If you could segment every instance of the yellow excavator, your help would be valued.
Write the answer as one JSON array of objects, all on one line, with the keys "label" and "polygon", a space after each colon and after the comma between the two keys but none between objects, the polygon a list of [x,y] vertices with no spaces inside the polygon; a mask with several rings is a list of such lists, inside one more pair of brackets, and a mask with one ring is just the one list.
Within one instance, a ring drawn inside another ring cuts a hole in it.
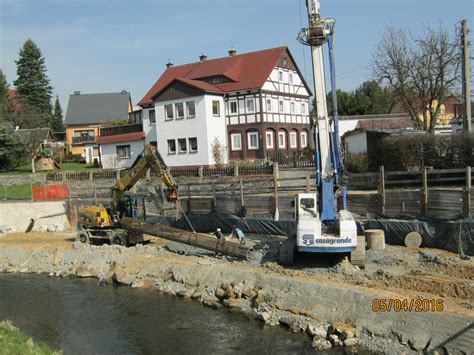
[{"label": "yellow excavator", "polygon": [[160,177],[165,198],[170,202],[178,200],[178,187],[171,174],[161,155],[153,145],[146,145],[143,151],[128,170],[123,177],[118,180],[112,190],[112,203],[109,209],[97,205],[78,207],[78,228],[76,239],[83,243],[90,243],[94,241],[104,241],[119,245],[130,245],[140,241],[136,235],[132,235],[126,230],[119,228],[119,222],[122,217],[135,217],[134,204],[130,201],[124,201],[124,193],[129,190],[137,183],[140,178],[144,177],[148,169],[154,170]]}]

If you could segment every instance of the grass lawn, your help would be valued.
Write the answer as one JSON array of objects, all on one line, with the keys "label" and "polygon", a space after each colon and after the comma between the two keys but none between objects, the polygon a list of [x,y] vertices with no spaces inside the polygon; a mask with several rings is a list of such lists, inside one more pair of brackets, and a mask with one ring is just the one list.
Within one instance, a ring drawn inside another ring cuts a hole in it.
[{"label": "grass lawn", "polygon": [[[79,162],[73,162],[69,163],[64,163],[60,165],[62,165],[62,169],[55,168],[50,172],[72,171],[88,171],[95,168],[92,165]],[[18,167],[11,171],[6,171],[4,172],[0,171],[0,176],[16,175],[23,174],[31,174],[31,164],[26,164],[28,165],[23,165]]]},{"label": "grass lawn", "polygon": [[[31,188],[31,184],[20,184],[16,185],[6,185],[0,186],[0,198],[5,200],[5,196],[8,199],[31,199],[32,195]],[[38,183],[33,183],[33,185],[38,185]]]},{"label": "grass lawn", "polygon": [[31,354],[40,355],[61,354],[62,352],[55,351],[45,344],[40,342],[35,341],[24,334],[15,327],[8,321],[2,321],[0,324],[0,354]]}]

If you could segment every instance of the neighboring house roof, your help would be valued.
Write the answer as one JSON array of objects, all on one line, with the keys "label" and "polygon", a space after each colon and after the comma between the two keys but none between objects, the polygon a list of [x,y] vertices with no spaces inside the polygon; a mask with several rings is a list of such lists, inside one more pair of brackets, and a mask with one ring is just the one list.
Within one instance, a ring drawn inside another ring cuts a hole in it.
[{"label": "neighboring house roof", "polygon": [[[168,67],[138,104],[141,105],[147,105],[152,103],[154,98],[174,81],[178,80],[207,92],[229,92],[261,88],[277,64],[280,57],[286,52],[295,63],[294,59],[286,46],[275,48],[206,60],[183,65]],[[227,82],[211,84],[198,79],[207,78],[217,76],[223,76],[227,78]],[[312,92],[295,64],[296,69],[300,75],[308,92]]]},{"label": "neighboring house roof", "polygon": [[123,91],[122,92],[112,93],[106,93],[84,94],[76,93],[70,96],[65,119],[66,125],[76,125],[101,124],[107,121],[111,120],[128,119],[128,114],[131,101],[129,92]]},{"label": "neighboring house roof", "polygon": [[340,116],[339,119],[341,121],[354,120],[358,120],[356,128],[368,130],[371,129],[394,129],[413,128],[413,122],[409,114],[405,114],[391,114],[369,115]]},{"label": "neighboring house roof", "polygon": [[38,128],[34,129],[20,129],[13,131],[20,136],[22,140],[32,140],[36,142],[42,142],[45,140],[50,141],[50,142],[54,140],[54,136],[49,128]]},{"label": "neighboring house roof", "polygon": [[132,132],[134,133],[118,134],[119,135],[101,136],[97,137],[97,141],[96,139],[97,144],[106,144],[113,143],[130,141],[141,140],[145,138],[145,133],[143,132]]}]

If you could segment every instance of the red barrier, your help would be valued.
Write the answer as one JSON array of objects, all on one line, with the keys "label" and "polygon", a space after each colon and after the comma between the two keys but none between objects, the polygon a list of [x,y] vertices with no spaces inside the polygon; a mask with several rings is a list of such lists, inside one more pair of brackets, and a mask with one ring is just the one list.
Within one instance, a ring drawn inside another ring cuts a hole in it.
[{"label": "red barrier", "polygon": [[32,196],[34,201],[40,201],[57,200],[68,199],[70,193],[69,189],[67,185],[45,185],[43,186],[40,185],[36,186],[32,186]]}]

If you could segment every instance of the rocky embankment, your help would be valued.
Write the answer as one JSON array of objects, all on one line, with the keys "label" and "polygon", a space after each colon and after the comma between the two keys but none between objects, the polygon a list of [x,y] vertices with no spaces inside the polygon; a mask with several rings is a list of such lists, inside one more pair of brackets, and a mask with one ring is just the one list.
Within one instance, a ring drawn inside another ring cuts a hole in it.
[{"label": "rocky embankment", "polygon": [[42,273],[62,277],[87,277],[96,278],[102,283],[117,283],[133,287],[152,288],[169,295],[190,299],[209,307],[226,309],[263,322],[269,326],[283,326],[294,332],[304,333],[311,338],[313,347],[317,350],[342,347],[350,351],[356,351],[358,347],[384,353],[395,354],[432,350],[440,343],[446,351],[470,344],[442,343],[458,330],[468,327],[473,318],[449,314],[435,313],[396,312],[376,313],[371,310],[371,301],[375,298],[400,296],[377,290],[372,291],[356,286],[348,286],[336,281],[305,275],[299,277],[285,275],[264,267],[257,267],[232,259],[221,260],[217,258],[176,255],[160,247],[139,245],[132,248],[116,246],[93,246],[74,243],[72,248],[63,248],[48,244],[33,248],[10,245],[0,249],[0,272]]}]

